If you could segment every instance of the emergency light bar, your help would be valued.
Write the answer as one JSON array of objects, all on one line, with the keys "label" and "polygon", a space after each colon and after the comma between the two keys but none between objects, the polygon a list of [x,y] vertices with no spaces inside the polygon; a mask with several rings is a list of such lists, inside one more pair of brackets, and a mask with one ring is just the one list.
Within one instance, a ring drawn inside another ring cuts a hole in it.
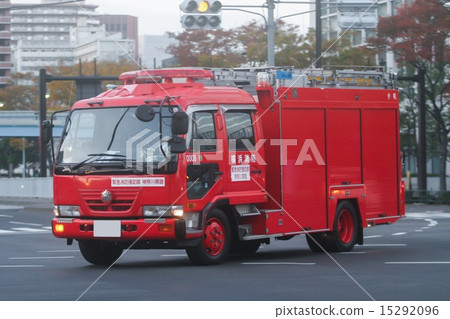
[{"label": "emergency light bar", "polygon": [[146,83],[160,83],[163,79],[165,83],[171,83],[173,78],[186,78],[186,82],[194,82],[194,79],[207,78],[214,79],[213,73],[209,70],[185,69],[157,69],[155,70],[143,70],[127,72],[121,74],[118,80],[124,81],[125,85],[129,84]]}]

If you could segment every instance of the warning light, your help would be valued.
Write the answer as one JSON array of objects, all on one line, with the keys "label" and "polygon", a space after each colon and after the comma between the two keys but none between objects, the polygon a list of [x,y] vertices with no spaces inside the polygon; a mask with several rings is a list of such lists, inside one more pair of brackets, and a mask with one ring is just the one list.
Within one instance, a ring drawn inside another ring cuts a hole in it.
[{"label": "warning light", "polygon": [[62,224],[55,224],[54,228],[55,232],[62,233],[60,232],[64,232],[64,225]]},{"label": "warning light", "polygon": [[203,13],[207,12],[209,8],[209,2],[207,1],[201,1],[198,5],[197,10],[198,12]]},{"label": "warning light", "polygon": [[172,232],[173,230],[173,229],[172,225],[159,225],[158,228],[159,231],[162,232]]}]

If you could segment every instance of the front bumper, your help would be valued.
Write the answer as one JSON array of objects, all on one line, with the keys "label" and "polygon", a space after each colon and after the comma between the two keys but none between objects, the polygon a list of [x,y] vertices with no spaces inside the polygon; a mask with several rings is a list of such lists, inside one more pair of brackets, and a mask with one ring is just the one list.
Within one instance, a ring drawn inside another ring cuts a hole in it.
[{"label": "front bumper", "polygon": [[60,217],[52,219],[52,229],[54,236],[59,238],[82,239],[104,239],[120,241],[123,240],[164,240],[171,241],[176,240],[193,239],[201,236],[201,231],[186,232],[186,225],[184,219],[157,219],[153,218],[141,219],[115,220],[97,220],[74,218],[65,218]]}]

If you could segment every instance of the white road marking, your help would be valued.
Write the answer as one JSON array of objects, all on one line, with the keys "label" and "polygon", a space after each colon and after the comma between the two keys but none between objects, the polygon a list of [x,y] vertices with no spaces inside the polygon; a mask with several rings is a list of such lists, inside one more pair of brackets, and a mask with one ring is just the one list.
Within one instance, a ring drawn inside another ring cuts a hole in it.
[{"label": "white road marking", "polygon": [[10,218],[14,217],[12,215],[8,215],[0,214],[0,217]]},{"label": "white road marking", "polygon": [[60,253],[75,252],[79,252],[79,250],[75,249],[73,250],[47,250],[35,251],[38,253]]},{"label": "white road marking", "polygon": [[430,223],[426,226],[430,227],[433,227],[439,224],[438,223],[438,222],[432,219],[426,219],[424,220]]},{"label": "white road marking", "polygon": [[24,206],[10,205],[0,205],[0,210],[21,210],[25,208]]},{"label": "white road marking", "polygon": [[68,259],[75,258],[75,256],[53,256],[51,257],[10,257],[7,259],[14,260],[27,260],[44,259]]},{"label": "white road marking", "polygon": [[45,229],[33,228],[25,227],[21,227],[19,228],[10,228],[13,230],[23,232],[47,232],[49,231]]},{"label": "white road marking", "polygon": [[407,262],[385,262],[385,264],[450,264],[450,261],[427,261],[423,262],[419,261],[411,261]]},{"label": "white road marking", "polygon": [[36,268],[45,267],[44,265],[0,265],[0,268]]},{"label": "white road marking", "polygon": [[394,233],[391,235],[395,236],[399,236],[407,234],[406,232],[397,232],[399,233]]},{"label": "white road marking", "polygon": [[42,226],[42,224],[29,223],[23,222],[11,221],[8,223],[13,224],[21,225],[36,226]]},{"label": "white road marking", "polygon": [[418,212],[412,213],[406,213],[407,218],[418,218],[422,219],[429,218],[450,218],[450,213],[446,213],[442,211],[429,211],[422,213]]},{"label": "white road marking", "polygon": [[245,262],[241,264],[244,265],[316,265],[316,263],[304,263],[286,262]]},{"label": "white road marking", "polygon": [[364,254],[367,252],[361,251],[352,251],[348,252],[341,252],[338,254]]},{"label": "white road marking", "polygon": [[17,233],[15,231],[9,230],[0,230],[0,234],[8,234]]},{"label": "white road marking", "polygon": [[167,255],[161,255],[161,257],[187,257],[187,254],[169,254]]},{"label": "white road marking", "polygon": [[365,244],[362,246],[377,247],[403,247],[407,245],[405,244]]},{"label": "white road marking", "polygon": [[418,232],[423,232],[423,230],[421,229],[418,229],[414,231]]},{"label": "white road marking", "polygon": [[378,238],[383,236],[381,235],[371,235],[369,236],[364,236],[364,239]]}]

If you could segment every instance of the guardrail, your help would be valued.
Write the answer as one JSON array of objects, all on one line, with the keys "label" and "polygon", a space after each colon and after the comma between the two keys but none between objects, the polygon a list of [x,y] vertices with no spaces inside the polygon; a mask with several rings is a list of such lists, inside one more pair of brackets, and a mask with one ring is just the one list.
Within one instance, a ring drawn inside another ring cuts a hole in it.
[{"label": "guardrail", "polygon": [[0,178],[0,197],[7,197],[30,198],[53,198],[53,186],[52,177],[42,178]]}]

